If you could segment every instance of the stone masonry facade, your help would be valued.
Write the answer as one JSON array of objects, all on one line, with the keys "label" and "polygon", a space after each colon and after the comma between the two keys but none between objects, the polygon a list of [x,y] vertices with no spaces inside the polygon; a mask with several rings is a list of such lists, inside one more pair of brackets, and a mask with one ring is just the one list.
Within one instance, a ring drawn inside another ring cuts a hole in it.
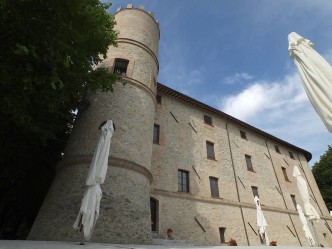
[{"label": "stone masonry facade", "polygon": [[[332,246],[332,234],[330,230],[332,221],[312,174],[306,157],[311,157],[310,153],[287,143],[171,89],[159,83],[158,92],[162,102],[156,106],[155,123],[160,126],[160,142],[153,145],[152,168],[153,182],[151,188],[151,197],[159,202],[158,231],[165,232],[170,226],[180,238],[201,245],[222,245],[218,228],[225,228],[226,243],[229,238],[234,238],[241,245],[261,245],[256,220],[256,209],[253,199],[253,194],[251,186],[257,187],[263,211],[268,224],[267,233],[270,239],[277,240],[279,245],[310,246],[304,234],[300,220],[290,195],[295,195],[296,202],[303,206],[301,198],[297,188],[296,179],[292,176],[294,165],[298,166],[308,182],[312,204],[317,210],[321,216],[322,220],[314,224],[319,241],[323,246]],[[189,172],[189,192],[178,191],[178,170],[183,170]],[[209,176],[218,179],[219,197],[212,197]],[[206,140],[214,144],[215,159],[209,159],[207,155]],[[253,171],[247,169],[245,155],[251,156]],[[204,122],[204,115],[211,117],[212,125]],[[288,179],[287,181],[281,168],[285,169]],[[242,138],[240,131],[245,133],[246,138]],[[275,145],[280,149],[277,153]],[[293,155],[291,159],[289,152]]]},{"label": "stone masonry facade", "polygon": [[[103,196],[100,206],[100,214],[91,241],[98,242],[134,244],[153,244],[153,237],[165,237],[168,228],[172,228],[176,239],[199,245],[222,245],[232,237],[240,245],[261,245],[256,220],[256,209],[253,198],[253,187],[258,192],[264,214],[268,224],[267,231],[270,240],[277,240],[279,245],[309,246],[293,201],[303,205],[295,180],[292,174],[295,165],[299,167],[308,184],[310,201],[320,214],[321,220],[309,228],[323,246],[332,246],[332,218],[329,214],[308,164],[312,154],[260,130],[157,82],[159,66],[158,59],[158,46],[160,35],[159,25],[152,12],[145,12],[143,5],[136,9],[130,4],[125,8],[119,8],[115,14],[118,32],[118,47],[109,49],[108,57],[100,66],[107,67],[112,74],[120,58],[127,63],[121,82],[117,83],[113,93],[97,93],[87,95],[87,105],[80,110],[63,159],[57,167],[57,175],[27,239],[34,240],[56,240],[77,241],[82,239],[82,234],[71,228],[77,216],[86,185],[85,180],[100,133],[99,125],[111,117],[117,128],[112,139],[107,176],[102,188]],[[248,170],[247,161],[251,161],[252,169]]]}]

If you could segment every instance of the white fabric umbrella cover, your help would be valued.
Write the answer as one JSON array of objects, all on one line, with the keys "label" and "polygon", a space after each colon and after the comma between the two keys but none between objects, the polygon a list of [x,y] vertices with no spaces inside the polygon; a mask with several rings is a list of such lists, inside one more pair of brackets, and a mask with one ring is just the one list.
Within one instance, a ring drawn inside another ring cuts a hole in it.
[{"label": "white fabric umbrella cover", "polygon": [[288,35],[289,47],[290,54],[294,59],[295,64],[301,77],[303,85],[308,97],[316,111],[324,123],[329,132],[332,132],[332,67],[322,56],[313,49],[314,44],[310,41],[302,37],[296,33],[293,32]]},{"label": "white fabric umbrella cover", "polygon": [[309,220],[318,220],[321,218],[320,217],[316,210],[312,205],[310,202],[310,198],[308,189],[307,184],[305,180],[302,176],[297,166],[294,166],[293,175],[296,178],[297,184],[298,189],[301,197],[304,203],[304,208],[305,214],[309,216]]},{"label": "white fabric umbrella cover", "polygon": [[101,127],[102,133],[95,152],[92,160],[86,182],[86,184],[88,187],[84,195],[78,216],[73,226],[76,229],[80,229],[83,225],[83,231],[85,239],[88,240],[91,238],[99,213],[100,201],[102,197],[102,192],[99,184],[103,184],[105,179],[108,165],[108,159],[110,148],[111,139],[114,131],[113,123],[112,120],[109,120]]},{"label": "white fabric umbrella cover", "polygon": [[257,220],[257,224],[260,228],[259,231],[261,238],[265,239],[265,244],[268,245],[269,245],[269,240],[266,231],[266,227],[268,226],[265,218],[263,212],[262,212],[259,198],[256,196],[255,195],[254,200],[256,207]]},{"label": "white fabric umbrella cover", "polygon": [[298,203],[296,207],[297,208],[301,222],[302,222],[304,233],[305,231],[305,235],[309,241],[310,245],[313,246],[315,245],[315,241],[308,226],[308,223],[306,218],[304,214],[300,205]]},{"label": "white fabric umbrella cover", "polygon": [[89,186],[84,195],[80,209],[79,214],[73,226],[76,229],[80,229],[81,227],[82,226],[85,239],[88,240],[91,238],[99,213],[100,201],[102,197],[102,192],[99,184],[94,184],[96,185]]}]

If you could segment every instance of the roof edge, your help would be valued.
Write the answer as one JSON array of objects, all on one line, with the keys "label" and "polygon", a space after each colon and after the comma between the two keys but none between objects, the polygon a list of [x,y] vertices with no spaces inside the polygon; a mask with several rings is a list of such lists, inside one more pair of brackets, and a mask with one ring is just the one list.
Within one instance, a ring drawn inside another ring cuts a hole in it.
[{"label": "roof edge", "polygon": [[158,82],[157,89],[162,92],[174,97],[205,110],[212,112],[225,118],[232,121],[237,124],[248,129],[257,133],[265,137],[287,146],[295,150],[299,151],[303,153],[308,163],[312,158],[312,154],[309,152],[301,148],[287,142],[272,135],[257,128],[242,121],[223,112],[208,105],[188,96],[177,91],[162,84]]}]

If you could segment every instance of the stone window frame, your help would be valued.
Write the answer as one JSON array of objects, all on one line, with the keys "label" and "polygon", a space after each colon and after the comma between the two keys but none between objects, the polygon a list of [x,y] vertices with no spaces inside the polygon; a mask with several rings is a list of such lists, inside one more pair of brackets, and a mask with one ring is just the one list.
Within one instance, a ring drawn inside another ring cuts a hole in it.
[{"label": "stone window frame", "polygon": [[292,194],[290,196],[295,209],[297,210],[296,205],[297,204],[296,200],[296,196]]},{"label": "stone window frame", "polygon": [[158,94],[156,96],[156,100],[157,104],[160,104],[161,106],[162,102],[162,96]]},{"label": "stone window frame", "polygon": [[204,115],[203,120],[204,118],[204,123],[208,125],[213,126],[212,117],[205,114]]},{"label": "stone window frame", "polygon": [[245,158],[247,169],[247,170],[251,172],[255,172],[253,167],[252,160],[252,156],[245,154]]},{"label": "stone window frame", "polygon": [[285,181],[290,182],[291,182],[288,177],[287,172],[285,167],[281,167],[284,177]]},{"label": "stone window frame", "polygon": [[279,147],[276,145],[274,145],[275,149],[276,152],[280,154],[281,154]]},{"label": "stone window frame", "polygon": [[128,61],[128,63],[125,77],[130,78],[132,78],[133,74],[135,60],[133,59],[131,59],[125,56],[120,57],[110,58],[109,62],[111,66],[109,69],[109,72],[112,73],[114,72],[115,62],[117,59],[126,60]]},{"label": "stone window frame", "polygon": [[218,198],[220,197],[219,190],[219,183],[218,185],[219,178],[211,176],[209,176],[209,180],[210,186],[211,197]]},{"label": "stone window frame", "polygon": [[[189,193],[190,188],[189,187],[190,176],[189,175],[189,171],[181,169],[178,169],[178,192],[182,192]],[[184,181],[185,180],[187,181]]]},{"label": "stone window frame", "polygon": [[[129,60],[121,58],[115,58],[114,61],[113,66],[114,64],[113,68],[113,72],[112,72],[113,74],[118,73],[118,72],[115,71],[118,66],[119,69],[117,70],[119,70],[119,74],[122,75],[127,76],[127,72],[129,63]],[[125,70],[122,69],[126,68],[125,69]]]},{"label": "stone window frame", "polygon": [[154,123],[153,138],[153,144],[160,144],[160,126],[161,125]]},{"label": "stone window frame", "polygon": [[240,135],[242,139],[248,140],[246,134],[246,132],[242,130],[238,130],[240,131]]},{"label": "stone window frame", "polygon": [[256,186],[251,186],[252,193],[255,198],[256,195],[259,199],[258,187]]},{"label": "stone window frame", "polygon": [[212,160],[216,160],[214,148],[214,143],[210,141],[206,140],[206,146],[207,158]]}]

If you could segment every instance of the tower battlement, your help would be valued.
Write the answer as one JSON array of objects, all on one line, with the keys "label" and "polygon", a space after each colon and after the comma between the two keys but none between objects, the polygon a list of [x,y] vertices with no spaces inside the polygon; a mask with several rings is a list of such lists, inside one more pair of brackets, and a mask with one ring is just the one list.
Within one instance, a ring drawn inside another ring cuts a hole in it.
[{"label": "tower battlement", "polygon": [[133,9],[142,11],[151,16],[158,25],[159,27],[159,22],[155,17],[154,13],[151,11],[147,11],[145,10],[143,5],[141,5],[137,8],[132,4],[127,4],[127,5],[124,9],[122,6],[118,7],[115,14],[116,14],[121,11],[128,10],[129,10]]}]

